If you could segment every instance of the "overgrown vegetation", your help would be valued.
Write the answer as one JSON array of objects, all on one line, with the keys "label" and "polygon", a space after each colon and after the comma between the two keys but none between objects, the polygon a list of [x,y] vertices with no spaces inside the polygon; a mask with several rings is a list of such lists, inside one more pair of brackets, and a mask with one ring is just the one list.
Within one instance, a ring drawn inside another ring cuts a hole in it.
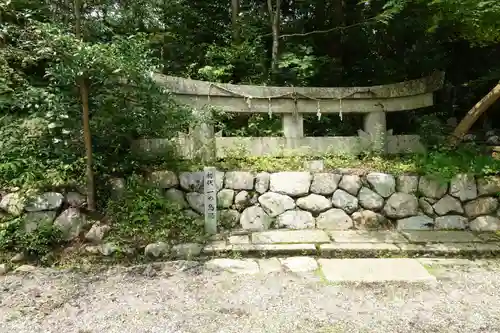
[{"label": "overgrown vegetation", "polygon": [[[82,129],[82,97],[77,84],[82,76],[88,92],[88,103],[92,143],[93,169],[98,187],[90,191],[106,192],[105,184],[110,177],[141,173],[141,162],[131,154],[130,145],[134,139],[145,137],[171,137],[194,122],[189,111],[173,102],[164,88],[159,87],[153,82],[151,74],[158,70],[158,61],[152,54],[147,36],[141,31],[124,35],[107,33],[96,28],[92,13],[100,6],[76,3],[67,8],[68,2],[45,2],[1,1],[2,35],[0,49],[0,187],[6,189],[15,187],[44,190],[65,187],[81,189],[85,184],[85,156]],[[42,254],[50,247],[60,244],[57,233],[42,229],[20,234],[25,215],[6,222],[1,229],[0,249]],[[124,208],[134,205],[138,213],[154,213],[150,205],[140,210],[140,203],[146,203],[147,192],[140,192],[124,204]],[[75,33],[76,20],[72,12],[78,7],[82,10],[84,19],[80,22],[81,40]],[[102,211],[108,204],[108,198],[99,195],[98,210]],[[128,217],[115,210],[116,217],[128,222]],[[168,234],[164,221],[157,226]],[[156,207],[156,215],[164,207]],[[149,217],[143,215],[143,223]],[[135,216],[130,225],[136,223]],[[162,213],[170,213],[164,209]]]},{"label": "overgrown vegetation", "polygon": [[142,180],[132,176],[128,181],[126,187],[122,196],[116,200],[112,200],[108,203],[107,212],[113,219],[112,223],[113,227],[109,238],[118,244],[124,244],[136,246],[144,246],[150,243],[160,241],[168,242],[170,240],[177,242],[183,242],[196,240],[201,241],[203,233],[203,221],[196,217],[185,215],[182,210],[182,206],[174,202],[166,201],[165,196],[161,189],[147,184]]},{"label": "overgrown vegetation", "polygon": [[[365,156],[337,155],[328,154],[315,156],[297,154],[281,156],[243,157],[243,152],[233,151],[225,159],[211,163],[221,170],[241,170],[274,172],[283,171],[309,170],[310,161],[323,160],[324,170],[356,169],[360,171],[378,171],[396,174],[412,173],[422,175],[428,175],[444,181],[450,180],[453,176],[459,173],[470,173],[476,175],[498,175],[500,168],[500,160],[496,160],[485,154],[481,155],[482,147],[471,144],[458,149],[450,150],[444,148],[431,151],[424,154],[412,154],[396,156],[382,157],[366,155]],[[180,171],[189,170],[196,171],[202,169],[204,165],[190,162],[166,163],[157,167]]]},{"label": "overgrown vegetation", "polygon": [[64,242],[59,229],[55,227],[50,223],[40,223],[39,227],[34,231],[26,232],[24,219],[19,217],[2,222],[0,229],[0,251],[12,251],[18,253],[22,253],[29,257],[37,257],[42,258],[52,252],[54,248],[63,244]]}]

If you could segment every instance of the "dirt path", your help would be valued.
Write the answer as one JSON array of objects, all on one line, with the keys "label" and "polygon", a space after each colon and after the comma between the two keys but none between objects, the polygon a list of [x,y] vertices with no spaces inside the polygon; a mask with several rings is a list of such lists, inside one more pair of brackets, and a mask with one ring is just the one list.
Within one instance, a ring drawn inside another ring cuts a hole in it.
[{"label": "dirt path", "polygon": [[328,283],[315,273],[276,273],[265,275],[236,275],[226,272],[212,272],[193,262],[182,262],[127,268],[114,268],[99,272],[87,273],[38,269],[30,273],[16,273],[0,278],[0,331],[21,333],[50,332],[81,333],[124,332],[236,332],[296,332],[336,333],[341,332],[475,332],[500,332],[500,262],[492,261],[468,262],[446,261],[442,264],[426,267],[438,277],[438,283],[422,284],[336,285]]}]

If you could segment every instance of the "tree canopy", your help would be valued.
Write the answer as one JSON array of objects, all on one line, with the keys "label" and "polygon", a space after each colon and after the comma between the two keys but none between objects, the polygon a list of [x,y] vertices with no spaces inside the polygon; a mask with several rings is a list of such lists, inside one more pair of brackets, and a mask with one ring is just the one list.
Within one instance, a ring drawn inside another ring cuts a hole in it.
[{"label": "tree canopy", "polygon": [[[149,76],[156,71],[167,74],[221,82],[282,85],[341,86],[383,84],[422,77],[438,70],[446,70],[446,86],[432,112],[444,118],[459,117],[467,110],[500,79],[500,2],[493,0],[370,0],[358,2],[335,0],[235,0],[229,1],[143,0],[0,0],[0,112],[2,124],[0,179],[16,178],[18,183],[45,178],[47,174],[61,174],[62,170],[73,170],[83,162],[82,111],[78,79],[84,77],[88,86],[90,123],[97,172],[108,175],[134,169],[138,162],[128,155],[130,141],[139,137],[174,136],[190,124],[190,113],[173,102],[165,91],[155,85]],[[278,120],[255,115],[251,120],[222,119],[219,124],[225,134],[279,135]],[[356,120],[340,122],[334,117],[321,120],[306,119],[307,131],[313,135],[350,133],[356,129]],[[76,33],[75,6],[80,8],[81,20],[80,37]]]}]

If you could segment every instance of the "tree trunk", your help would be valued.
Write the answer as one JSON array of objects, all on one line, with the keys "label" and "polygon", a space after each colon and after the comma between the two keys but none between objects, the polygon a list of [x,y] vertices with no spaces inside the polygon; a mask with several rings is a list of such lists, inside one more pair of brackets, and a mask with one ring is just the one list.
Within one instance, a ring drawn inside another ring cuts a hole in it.
[{"label": "tree trunk", "polygon": [[233,41],[236,45],[240,43],[240,31],[239,22],[240,4],[240,0],[232,0],[231,3],[231,9],[232,27]]},{"label": "tree trunk", "polygon": [[[5,37],[3,33],[1,31],[0,34],[0,48],[3,48],[5,44]],[[1,10],[0,13],[0,26],[3,26],[3,14]]]},{"label": "tree trunk", "polygon": [[168,20],[169,18],[167,14],[169,12],[167,11],[168,1],[164,0],[162,9],[163,11],[163,19],[164,27],[165,27],[163,31],[163,44],[161,48],[161,58],[163,65],[163,74],[168,74],[169,70],[169,44],[167,40]]},{"label": "tree trunk", "polygon": [[495,87],[474,106],[467,114],[458,125],[454,131],[449,139],[450,145],[456,145],[470,129],[476,121],[496,100],[500,98],[500,81]]},{"label": "tree trunk", "polygon": [[[89,98],[88,83],[85,77],[85,73],[76,79],[79,87],[82,106],[82,113],[83,127],[84,141],[86,153],[86,166],[87,188],[87,205],[89,210],[92,211],[96,210],[95,195],[94,176],[92,166],[92,146],[89,116]],[[78,39],[82,39],[81,26],[81,14],[80,10],[81,6],[80,0],[74,0],[75,20],[75,34]]]},{"label": "tree trunk", "polygon": [[281,4],[281,0],[275,0],[276,4],[274,11],[272,1],[273,0],[267,0],[268,6],[269,15],[271,23],[273,43],[272,44],[271,70],[271,74],[273,77],[276,75],[278,66],[279,46],[280,28],[280,18]]},{"label": "tree trunk", "polygon": [[[339,31],[335,33],[331,41],[333,50],[333,57],[335,58],[338,70],[336,77],[336,85],[341,85],[342,83],[344,68],[344,51],[345,46],[342,28]],[[347,21],[346,15],[348,12],[345,8],[345,4],[343,0],[336,0],[334,3],[334,8],[333,12],[335,23],[338,27],[342,27],[349,23]]]},{"label": "tree trunk", "polygon": [[65,25],[67,26],[69,24],[71,16],[71,9],[70,0],[64,0],[64,10],[65,12],[63,20]]}]

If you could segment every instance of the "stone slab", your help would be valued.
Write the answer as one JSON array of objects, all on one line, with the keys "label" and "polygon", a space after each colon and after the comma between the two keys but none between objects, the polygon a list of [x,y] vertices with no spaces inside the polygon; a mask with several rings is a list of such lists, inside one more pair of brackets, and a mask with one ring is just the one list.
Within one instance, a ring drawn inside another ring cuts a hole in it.
[{"label": "stone slab", "polygon": [[330,244],[324,244],[320,245],[320,252],[325,254],[339,252],[365,252],[368,254],[372,252],[376,252],[383,251],[392,252],[396,253],[400,251],[399,247],[393,244],[387,243],[332,243]]},{"label": "stone slab", "polygon": [[37,269],[35,266],[26,264],[18,267],[13,271],[16,273],[31,273],[36,271]]},{"label": "stone slab", "polygon": [[243,229],[233,229],[235,230],[231,230],[230,235],[250,235],[251,233],[251,231]]},{"label": "stone slab", "polygon": [[201,253],[207,255],[214,255],[231,251],[232,246],[226,243],[226,241],[214,241],[209,243],[202,249]]},{"label": "stone slab", "polygon": [[362,282],[366,283],[387,282],[432,282],[436,280],[416,259],[397,258],[392,258],[388,259],[318,259],[324,278],[332,283],[349,282]]},{"label": "stone slab", "polygon": [[5,264],[0,264],[0,276],[6,275],[9,271],[10,271],[11,267],[4,263]]},{"label": "stone slab", "polygon": [[237,244],[228,244],[224,241],[216,241],[208,244],[202,249],[202,254],[207,255],[215,255],[226,254],[232,252],[236,252],[244,254],[279,255],[292,255],[296,254],[307,255],[314,255],[317,251],[315,244],[310,244],[306,243],[300,244],[247,244],[243,243]]},{"label": "stone slab", "polygon": [[264,274],[277,273],[282,271],[282,266],[280,261],[276,258],[270,258],[266,259],[260,259],[257,261],[259,266],[260,272],[260,273]]},{"label": "stone slab", "polygon": [[328,235],[325,231],[319,230],[307,230],[285,231],[276,230],[274,231],[256,232],[252,234],[251,239],[253,244],[281,244],[314,243],[329,243],[330,239]]},{"label": "stone slab", "polygon": [[315,244],[236,244],[231,246],[231,251],[245,253],[257,253],[263,255],[292,255],[296,254],[307,255],[313,255],[317,252]]},{"label": "stone slab", "polygon": [[229,244],[249,244],[250,242],[249,236],[247,235],[233,235],[235,236],[230,236],[228,240],[229,242]]},{"label": "stone slab", "polygon": [[426,250],[426,246],[422,244],[406,243],[396,243],[398,244],[394,244],[399,247],[401,251],[405,253],[410,255],[418,253],[424,253]]},{"label": "stone slab", "polygon": [[477,249],[473,243],[434,243],[425,245],[426,251],[436,255],[445,255],[454,254],[467,253],[476,252]]},{"label": "stone slab", "polygon": [[467,259],[455,258],[419,258],[415,259],[418,260],[422,265],[433,266],[455,266],[459,265],[474,266],[478,266],[479,264],[475,261]]},{"label": "stone slab", "polygon": [[476,249],[477,252],[481,254],[500,254],[500,243],[475,243],[474,245]]},{"label": "stone slab", "polygon": [[397,244],[403,252],[409,255],[419,254],[442,255],[460,254],[471,253],[491,253],[489,252],[496,253],[500,251],[500,247],[494,243],[450,243],[440,243],[418,244]]},{"label": "stone slab", "polygon": [[280,259],[280,261],[284,268],[296,273],[305,272],[310,272],[315,271],[318,267],[318,262],[313,258],[309,257],[305,257],[292,257]]},{"label": "stone slab", "polygon": [[399,233],[394,231],[373,231],[353,230],[351,231],[332,231],[328,232],[333,241],[337,243],[403,243],[407,242],[407,239]]},{"label": "stone slab", "polygon": [[305,161],[304,164],[304,168],[312,172],[320,172],[324,170],[325,168],[325,164],[323,160],[314,160],[310,161]]},{"label": "stone slab", "polygon": [[497,234],[493,232],[486,232],[482,233],[476,233],[475,236],[485,242],[500,242],[500,236]]},{"label": "stone slab", "polygon": [[224,241],[226,239],[227,235],[224,233],[217,233],[219,234],[209,235],[208,234],[207,240],[211,242],[218,241]]},{"label": "stone slab", "polygon": [[404,252],[410,255],[415,254],[449,255],[456,254],[476,253],[483,254],[491,254],[500,253],[500,243],[435,243],[423,245],[424,244],[413,244],[397,244],[401,249]]},{"label": "stone slab", "polygon": [[209,270],[218,271],[225,271],[236,274],[257,274],[259,271],[259,267],[256,261],[251,259],[245,259],[239,260],[233,259],[220,258],[216,259],[213,259],[205,263],[205,268]]},{"label": "stone slab", "polygon": [[[180,258],[191,259],[199,256],[203,248],[203,245],[196,243],[186,243],[182,244],[178,244],[173,246],[172,249],[172,253],[176,258]],[[112,251],[116,251],[116,247],[111,245],[111,248],[109,245],[107,252]]]},{"label": "stone slab", "polygon": [[476,242],[480,242],[482,241],[470,232],[464,231],[416,231],[407,230],[401,232],[410,242],[417,243],[463,243]]}]

